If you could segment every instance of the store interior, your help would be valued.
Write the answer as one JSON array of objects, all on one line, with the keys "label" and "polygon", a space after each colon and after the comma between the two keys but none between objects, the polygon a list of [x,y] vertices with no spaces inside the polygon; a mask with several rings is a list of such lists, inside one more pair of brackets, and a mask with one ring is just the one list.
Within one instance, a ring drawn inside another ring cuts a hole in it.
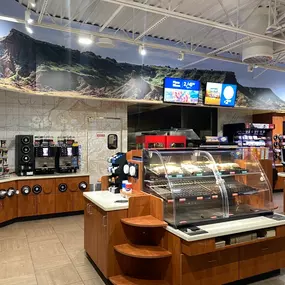
[{"label": "store interior", "polygon": [[284,213],[285,145],[285,129],[284,46],[285,4],[283,0],[226,1],[168,0],[97,0],[67,1],[45,0],[0,0],[0,269],[0,285],[160,285],[285,284],[285,217]]}]

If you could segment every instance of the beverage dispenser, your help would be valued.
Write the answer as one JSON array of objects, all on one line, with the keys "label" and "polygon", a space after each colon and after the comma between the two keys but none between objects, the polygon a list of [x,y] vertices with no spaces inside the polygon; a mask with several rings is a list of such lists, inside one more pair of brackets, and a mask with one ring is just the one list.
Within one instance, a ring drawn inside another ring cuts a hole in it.
[{"label": "beverage dispenser", "polygon": [[80,160],[80,149],[78,144],[73,137],[59,137],[58,140],[57,150],[56,161],[56,171],[59,173],[69,173],[73,172],[76,173],[79,168]]},{"label": "beverage dispenser", "polygon": [[46,137],[40,136],[42,137],[35,137],[34,147],[35,161],[35,174],[53,174],[55,171],[55,161],[56,149],[53,137]]}]

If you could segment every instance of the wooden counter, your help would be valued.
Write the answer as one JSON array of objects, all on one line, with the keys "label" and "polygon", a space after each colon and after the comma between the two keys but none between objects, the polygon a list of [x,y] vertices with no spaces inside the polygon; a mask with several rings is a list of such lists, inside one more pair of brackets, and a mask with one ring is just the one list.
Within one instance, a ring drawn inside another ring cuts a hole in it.
[{"label": "wooden counter", "polygon": [[[84,210],[84,204],[83,191],[89,191],[89,176],[85,174],[70,174],[66,175],[61,175],[22,177],[12,176],[6,179],[0,181],[0,190],[16,189],[17,194],[11,197],[6,196],[4,199],[0,199],[0,227],[4,225],[8,222],[16,221],[21,218],[28,217],[35,217],[43,215],[50,215],[62,213],[82,211]],[[37,194],[33,192],[33,188],[39,186],[40,186],[41,192]],[[26,187],[31,190],[29,194],[24,194],[22,190]],[[80,187],[80,186],[83,181],[86,185],[85,189]],[[59,189],[64,186],[65,191],[61,192]]]},{"label": "wooden counter", "polygon": [[[208,226],[213,229],[208,236],[187,240],[183,235],[179,236],[176,229],[170,230],[162,220],[161,209],[162,201],[158,198],[147,194],[130,197],[128,208],[106,211],[101,210],[98,200],[96,205],[89,199],[85,197],[85,250],[101,271],[114,285],[137,285],[209,285],[219,285],[239,280],[285,267],[285,220],[278,221],[263,217],[259,217],[242,220],[237,230],[233,227],[225,233],[214,229],[223,228],[223,223]],[[263,237],[249,241],[235,244],[226,244],[223,248],[216,247],[216,242],[225,236],[228,238],[237,233],[249,232],[254,230],[263,232],[267,229],[275,230],[275,237]],[[251,229],[251,223],[257,224]],[[241,229],[243,223],[245,229]]]}]

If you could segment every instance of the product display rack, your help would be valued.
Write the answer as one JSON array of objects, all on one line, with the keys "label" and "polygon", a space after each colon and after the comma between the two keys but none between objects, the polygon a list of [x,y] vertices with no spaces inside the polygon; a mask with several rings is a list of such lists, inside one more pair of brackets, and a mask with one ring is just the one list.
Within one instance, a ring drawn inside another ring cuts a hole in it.
[{"label": "product display rack", "polygon": [[270,188],[268,181],[259,162],[253,153],[244,149],[225,149],[221,150],[207,149],[202,150],[196,149],[190,149],[177,151],[173,150],[144,150],[143,156],[144,164],[144,191],[162,198],[164,202],[164,220],[174,227],[179,227],[212,223],[228,220],[232,220],[254,216],[272,214],[272,200]]},{"label": "product display rack", "polygon": [[0,179],[3,178],[7,178],[5,177],[9,176],[8,158],[8,151],[7,144],[6,140],[0,140]]}]

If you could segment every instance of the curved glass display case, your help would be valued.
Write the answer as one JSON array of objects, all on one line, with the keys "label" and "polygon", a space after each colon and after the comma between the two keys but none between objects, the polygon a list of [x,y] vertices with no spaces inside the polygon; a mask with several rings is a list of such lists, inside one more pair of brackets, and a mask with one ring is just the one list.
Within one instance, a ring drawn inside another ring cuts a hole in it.
[{"label": "curved glass display case", "polygon": [[175,227],[180,227],[192,225],[198,225],[234,219],[246,218],[256,215],[261,215],[272,214],[272,193],[270,184],[259,162],[254,154],[249,148],[222,150],[215,149],[201,150],[197,149],[177,150],[143,150],[144,174],[144,191],[162,198],[164,202],[164,219],[171,225]]}]

